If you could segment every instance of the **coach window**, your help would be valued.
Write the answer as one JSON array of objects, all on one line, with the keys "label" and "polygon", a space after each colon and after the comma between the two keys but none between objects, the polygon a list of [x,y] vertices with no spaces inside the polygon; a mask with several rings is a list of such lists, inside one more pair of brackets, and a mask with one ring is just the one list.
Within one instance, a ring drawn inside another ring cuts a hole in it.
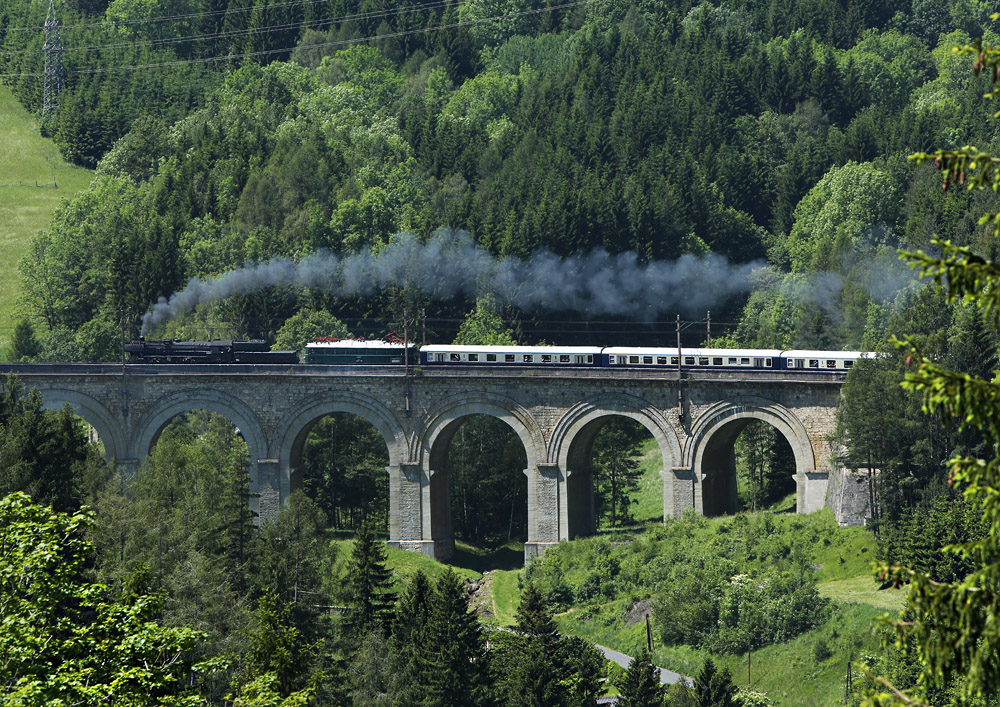
[{"label": "coach window", "polygon": [[695,365],[695,358],[693,357],[687,356],[685,357],[684,358],[684,365],[691,366]]},{"label": "coach window", "polygon": [[702,366],[708,366],[709,364],[709,358],[707,357],[700,357],[699,360],[699,365]]},{"label": "coach window", "polygon": [[770,358],[766,358],[765,361],[765,367],[769,367],[768,368],[772,367],[772,359]]},{"label": "coach window", "polygon": [[552,361],[552,356],[549,354],[545,354],[541,355],[541,362],[544,363],[551,363]]},{"label": "coach window", "polygon": [[723,365],[723,359],[720,357],[714,357],[712,360],[712,365],[719,366]]},{"label": "coach window", "polygon": [[844,368],[847,369],[851,368],[853,365],[853,361],[849,360],[845,360],[844,363]]},{"label": "coach window", "polygon": [[745,357],[740,359],[740,365],[750,365],[750,359],[747,357]]},{"label": "coach window", "polygon": [[809,362],[809,367],[812,368],[818,368],[819,366],[819,361],[814,359],[810,359]]},{"label": "coach window", "polygon": [[461,358],[460,354],[456,353],[452,353],[451,355],[450,353],[450,360],[453,362],[460,362]]},{"label": "coach window", "polygon": [[593,356],[592,354],[586,356],[586,363],[591,364],[593,363]]},{"label": "coach window", "polygon": [[666,365],[667,363],[667,358],[664,356],[658,356],[656,360],[658,365]]},{"label": "coach window", "polygon": [[469,355],[468,353],[468,360],[471,362],[478,362],[479,360],[479,355],[474,353],[470,353]]},{"label": "coach window", "polygon": [[637,356],[629,356],[627,361],[631,364],[638,364],[641,357]]},{"label": "coach window", "polygon": [[570,355],[559,355],[559,362],[562,363],[569,363],[570,361]]},{"label": "coach window", "polygon": [[486,356],[486,361],[489,362],[496,362],[497,358],[496,354],[491,353],[487,353]]},{"label": "coach window", "polygon": [[509,363],[513,363],[516,362],[516,356],[513,354],[505,354],[505,362]]},{"label": "coach window", "polygon": [[673,365],[677,365],[678,363],[678,357],[676,356],[671,356],[670,359],[670,364]]},{"label": "coach window", "polygon": [[737,363],[738,359],[734,357],[729,357],[728,360],[728,365],[737,365]]},{"label": "coach window", "polygon": [[643,359],[643,363],[646,364],[652,364],[653,362],[653,357],[651,356],[644,356]]},{"label": "coach window", "polygon": [[834,360],[827,360],[826,363],[826,367],[829,368],[835,368],[836,366],[836,361]]},{"label": "coach window", "polygon": [[524,354],[523,357],[523,362],[528,363],[532,363],[533,361],[533,355],[531,354]]}]

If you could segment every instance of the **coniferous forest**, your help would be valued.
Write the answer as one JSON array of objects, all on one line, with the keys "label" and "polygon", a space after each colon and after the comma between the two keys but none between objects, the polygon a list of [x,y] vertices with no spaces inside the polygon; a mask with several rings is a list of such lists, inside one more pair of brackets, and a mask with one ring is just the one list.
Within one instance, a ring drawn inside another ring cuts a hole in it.
[{"label": "coniferous forest", "polygon": [[[939,236],[989,259],[1000,255],[994,224],[979,217],[1000,212],[996,189],[965,189],[965,165],[949,173],[910,154],[973,145],[989,152],[997,148],[993,69],[953,46],[1000,42],[1000,23],[981,0],[482,0],[385,3],[341,0],[63,0],[54,3],[62,51],[45,53],[48,2],[0,0],[0,77],[69,162],[94,170],[90,187],[62,205],[23,258],[19,322],[5,354],[9,361],[119,361],[123,330],[137,336],[142,315],[190,281],[273,259],[386,252],[404,240],[460,230],[494,258],[631,254],[636,264],[715,256],[753,271],[745,287],[710,301],[713,346],[874,351],[849,374],[837,420],[838,465],[866,472],[870,533],[881,561],[909,566],[943,584],[966,578],[981,558],[940,552],[942,545],[983,539],[989,529],[980,506],[953,487],[948,459],[996,453],[987,435],[928,414],[919,391],[899,386],[917,354],[945,368],[989,380],[998,366],[994,313],[931,287],[898,259],[898,250],[940,253]],[[119,478],[70,412],[45,412],[38,397],[10,378],[0,392],[0,682],[14,704],[249,705],[592,705],[612,681],[629,705],[755,705],[751,692],[737,694],[728,670],[704,661],[692,691],[652,685],[644,657],[616,676],[584,640],[558,634],[552,612],[628,598],[648,604],[658,642],[724,656],[792,640],[829,620],[832,609],[817,593],[813,565],[768,514],[793,492],[788,444],[766,425],[750,425],[736,443],[742,508],[763,512],[732,522],[702,555],[674,556],[669,549],[706,527],[690,517],[649,531],[639,539],[553,551],[524,570],[514,631],[487,633],[468,605],[468,586],[455,572],[392,574],[380,540],[388,524],[387,454],[378,432],[361,418],[333,414],[314,425],[304,452],[303,486],[275,520],[258,526],[248,511],[247,447],[229,422],[198,410],[172,422],[135,478]],[[523,309],[497,296],[437,295],[402,281],[360,296],[318,287],[269,286],[198,305],[144,332],[151,338],[263,338],[279,349],[300,349],[312,336],[382,336],[419,322],[429,342],[671,346],[675,311],[631,318],[562,305]],[[451,508],[457,539],[475,548],[509,548],[526,537],[525,450],[501,421],[474,416],[457,431],[449,451]],[[593,453],[601,530],[627,538],[636,531],[644,429],[616,419],[598,434]],[[917,685],[922,654],[905,641],[869,661],[870,669],[937,706],[958,698],[962,684]],[[684,310],[684,345],[706,344],[708,312]],[[63,90],[46,112],[46,57]],[[889,341],[910,336],[907,353]]]}]

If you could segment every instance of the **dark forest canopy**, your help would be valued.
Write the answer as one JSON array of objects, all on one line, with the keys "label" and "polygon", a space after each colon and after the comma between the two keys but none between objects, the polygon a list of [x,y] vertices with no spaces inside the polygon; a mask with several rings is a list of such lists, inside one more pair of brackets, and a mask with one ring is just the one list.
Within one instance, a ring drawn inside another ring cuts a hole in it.
[{"label": "dark forest canopy", "polygon": [[[906,271],[894,265],[896,247],[923,246],[935,232],[988,252],[994,247],[975,221],[995,196],[933,189],[934,170],[906,163],[907,154],[939,145],[990,144],[982,95],[989,80],[974,77],[950,46],[993,31],[984,3],[776,1],[627,3],[605,0],[555,7],[523,1],[432,6],[336,2],[57,2],[67,78],[58,113],[44,125],[69,160],[98,169],[92,188],[62,208],[22,264],[26,306],[47,360],[115,359],[121,311],[137,317],[189,280],[278,256],[299,258],[324,247],[340,254],[381,248],[402,231],[426,238],[440,227],[463,229],[495,255],[523,257],[543,248],[562,256],[591,251],[636,252],[639,263],[714,252],[738,264],[763,259],[751,297],[713,304],[716,327],[740,345],[873,348],[883,339],[887,320],[903,306],[898,291],[912,287]],[[334,298],[322,291],[272,288],[199,308],[155,333],[196,338],[224,334],[275,337],[284,322],[298,313],[328,310],[360,333],[384,333],[419,307],[427,308],[432,340],[450,340],[475,303],[458,297],[440,303],[398,288],[367,298]],[[26,107],[40,113],[43,94],[43,32],[45,3],[5,0],[0,5],[0,71]],[[508,307],[501,313],[525,341],[667,343],[667,328],[594,323],[587,312],[524,313]]]},{"label": "dark forest canopy", "polygon": [[[976,311],[919,285],[896,257],[897,248],[926,249],[936,234],[995,259],[998,242],[979,215],[1000,212],[995,192],[942,189],[938,170],[906,160],[912,152],[971,144],[997,152],[988,78],[950,48],[980,36],[999,43],[991,7],[979,0],[758,0],[653,2],[508,0],[394,5],[340,0],[69,0],[58,3],[67,79],[57,112],[41,124],[70,161],[96,169],[91,187],[61,207],[23,261],[23,322],[7,356],[20,360],[118,360],[122,314],[136,319],[186,283],[278,257],[299,261],[323,249],[337,256],[385,252],[406,233],[424,243],[442,229],[461,230],[492,257],[632,253],[637,265],[713,253],[737,265],[756,263],[752,291],[712,304],[714,343],[762,347],[885,350],[888,334],[910,334],[925,356],[983,377],[996,368],[997,332]],[[232,656],[226,679],[203,688],[217,700],[232,690],[290,699],[316,688],[315,701],[367,704],[368,694],[400,691],[399,702],[489,704],[479,688],[492,676],[502,696],[552,688],[551,704],[590,704],[596,675],[591,655],[551,636],[501,637],[488,661],[458,578],[415,579],[401,599],[413,626],[373,619],[363,632],[318,609],[359,607],[368,590],[340,591],[344,575],[382,563],[377,544],[358,542],[348,572],[329,548],[329,529],[383,528],[388,498],[378,432],[359,419],[329,419],[318,425],[306,451],[305,495],[296,494],[274,522],[257,529],[247,513],[247,454],[234,428],[195,413],[168,429],[131,488],[106,483],[106,471],[68,411],[42,414],[38,397],[19,398],[10,389],[7,406],[21,411],[0,426],[10,467],[5,486],[71,512],[84,501],[98,509],[92,535],[95,573],[120,595],[101,611],[171,598],[157,613],[168,626],[204,625],[204,654]],[[157,338],[262,337],[294,349],[315,334],[383,335],[426,310],[429,341],[672,344],[673,326],[640,326],[583,311],[521,311],[502,301],[465,295],[436,300],[402,282],[367,297],[336,297],[324,288],[271,287],[201,305],[151,330]],[[889,355],[853,368],[837,423],[843,466],[866,470],[881,557],[912,564],[940,582],[961,579],[971,568],[938,552],[945,529],[956,543],[982,535],[976,511],[945,485],[944,461],[953,453],[982,453],[983,436],[943,426],[923,413],[917,396],[899,389],[908,361]],[[459,539],[490,547],[525,537],[524,452],[497,420],[476,419],[455,436],[451,499]],[[30,112],[42,112],[45,2],[0,0],[0,75]],[[595,450],[601,512],[612,526],[631,522],[629,492],[639,441],[628,429],[612,427]],[[788,470],[773,432],[758,430],[742,438],[737,454],[753,482],[748,502],[765,505],[787,491]],[[822,618],[807,564],[795,564],[771,586],[803,597],[802,627]],[[53,458],[32,452],[44,436],[75,460],[61,489],[36,483]],[[548,675],[577,675],[573,680],[526,683],[519,655],[551,659]],[[579,590],[596,601],[620,579],[600,566]],[[421,651],[454,625],[463,626],[462,652]],[[550,604],[569,589],[544,582],[551,555],[533,571]],[[746,642],[706,632],[704,645],[735,652]],[[718,586],[732,584],[727,564],[717,571]],[[658,608],[674,625],[668,592]],[[704,332],[694,325],[684,343],[699,343]],[[477,692],[444,700],[455,685]]]}]

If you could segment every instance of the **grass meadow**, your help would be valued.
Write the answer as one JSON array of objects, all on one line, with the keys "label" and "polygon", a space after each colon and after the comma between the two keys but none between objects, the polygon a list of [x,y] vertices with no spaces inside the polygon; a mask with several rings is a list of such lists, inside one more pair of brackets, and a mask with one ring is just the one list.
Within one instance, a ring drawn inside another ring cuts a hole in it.
[{"label": "grass meadow", "polygon": [[28,250],[33,235],[49,226],[54,211],[61,203],[87,187],[94,175],[88,170],[67,164],[52,141],[41,137],[37,121],[15,99],[6,86],[0,85],[0,347],[6,345],[17,317],[17,305],[21,283],[17,264]]}]

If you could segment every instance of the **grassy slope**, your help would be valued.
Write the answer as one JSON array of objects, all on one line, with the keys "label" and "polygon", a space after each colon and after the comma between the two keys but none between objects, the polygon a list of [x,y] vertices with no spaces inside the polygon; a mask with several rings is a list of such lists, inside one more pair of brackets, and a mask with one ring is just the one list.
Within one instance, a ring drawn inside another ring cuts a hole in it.
[{"label": "grassy slope", "polygon": [[[878,591],[869,571],[873,544],[863,529],[846,528],[835,531],[835,538],[830,544],[816,547],[814,556],[821,594],[831,599],[831,617],[820,627],[784,644],[770,646],[751,655],[752,687],[766,692],[778,706],[838,704],[843,698],[844,675],[849,660],[857,660],[864,653],[878,654],[881,649],[881,628],[876,619],[902,604],[902,592]],[[635,655],[645,641],[644,622],[627,619],[632,604],[639,597],[619,597],[598,607],[575,607],[557,616],[561,631]],[[490,601],[498,624],[512,624],[518,598],[518,570],[493,571]],[[707,653],[684,646],[655,646],[655,659],[658,664],[688,675],[696,675]],[[729,667],[738,686],[747,685],[747,661],[746,654],[715,659]],[[817,659],[816,647],[822,641],[829,649],[829,657]],[[701,532],[717,533],[716,526],[726,519],[718,519]]]},{"label": "grassy slope", "polygon": [[650,438],[644,443],[640,460],[640,468],[643,473],[639,483],[639,490],[635,497],[635,503],[632,508],[634,516],[638,522],[661,521],[663,516],[663,480],[659,473],[663,467],[663,461],[654,439]]},{"label": "grassy slope", "polygon": [[68,199],[88,185],[93,176],[92,172],[64,163],[54,143],[40,137],[37,122],[16,101],[7,87],[0,85],[0,345],[7,343],[15,318],[15,304],[20,291],[20,277],[16,267],[28,249],[32,236],[38,231],[48,227],[55,209],[64,199]]},{"label": "grassy slope", "polygon": [[[857,660],[862,653],[880,652],[881,630],[876,618],[902,606],[902,591],[880,591],[872,577],[875,543],[864,528],[839,528],[828,541],[816,542],[809,550],[816,568],[820,594],[832,601],[832,615],[822,626],[787,643],[768,647],[751,655],[751,678],[753,688],[766,691],[778,705],[825,705],[842,702],[844,677],[849,659]],[[633,654],[645,641],[645,623],[626,620],[634,597],[623,597],[598,607],[575,607],[557,617],[563,631]],[[644,472],[633,513],[639,522],[659,521],[662,516],[662,481],[658,473],[663,464],[651,440],[643,449],[642,467]],[[490,601],[498,624],[511,623],[516,609],[518,569],[493,571]],[[656,646],[656,663],[688,675],[696,674],[707,654],[684,646]],[[747,660],[745,655],[715,659],[729,667],[737,685],[747,685]],[[830,656],[818,661],[816,647],[821,641],[829,648]],[[701,532],[714,533],[726,519],[715,519]],[[816,516],[816,522],[832,522],[826,511]],[[789,503],[782,502],[777,508],[784,511]],[[632,533],[622,532],[623,539]]]}]

